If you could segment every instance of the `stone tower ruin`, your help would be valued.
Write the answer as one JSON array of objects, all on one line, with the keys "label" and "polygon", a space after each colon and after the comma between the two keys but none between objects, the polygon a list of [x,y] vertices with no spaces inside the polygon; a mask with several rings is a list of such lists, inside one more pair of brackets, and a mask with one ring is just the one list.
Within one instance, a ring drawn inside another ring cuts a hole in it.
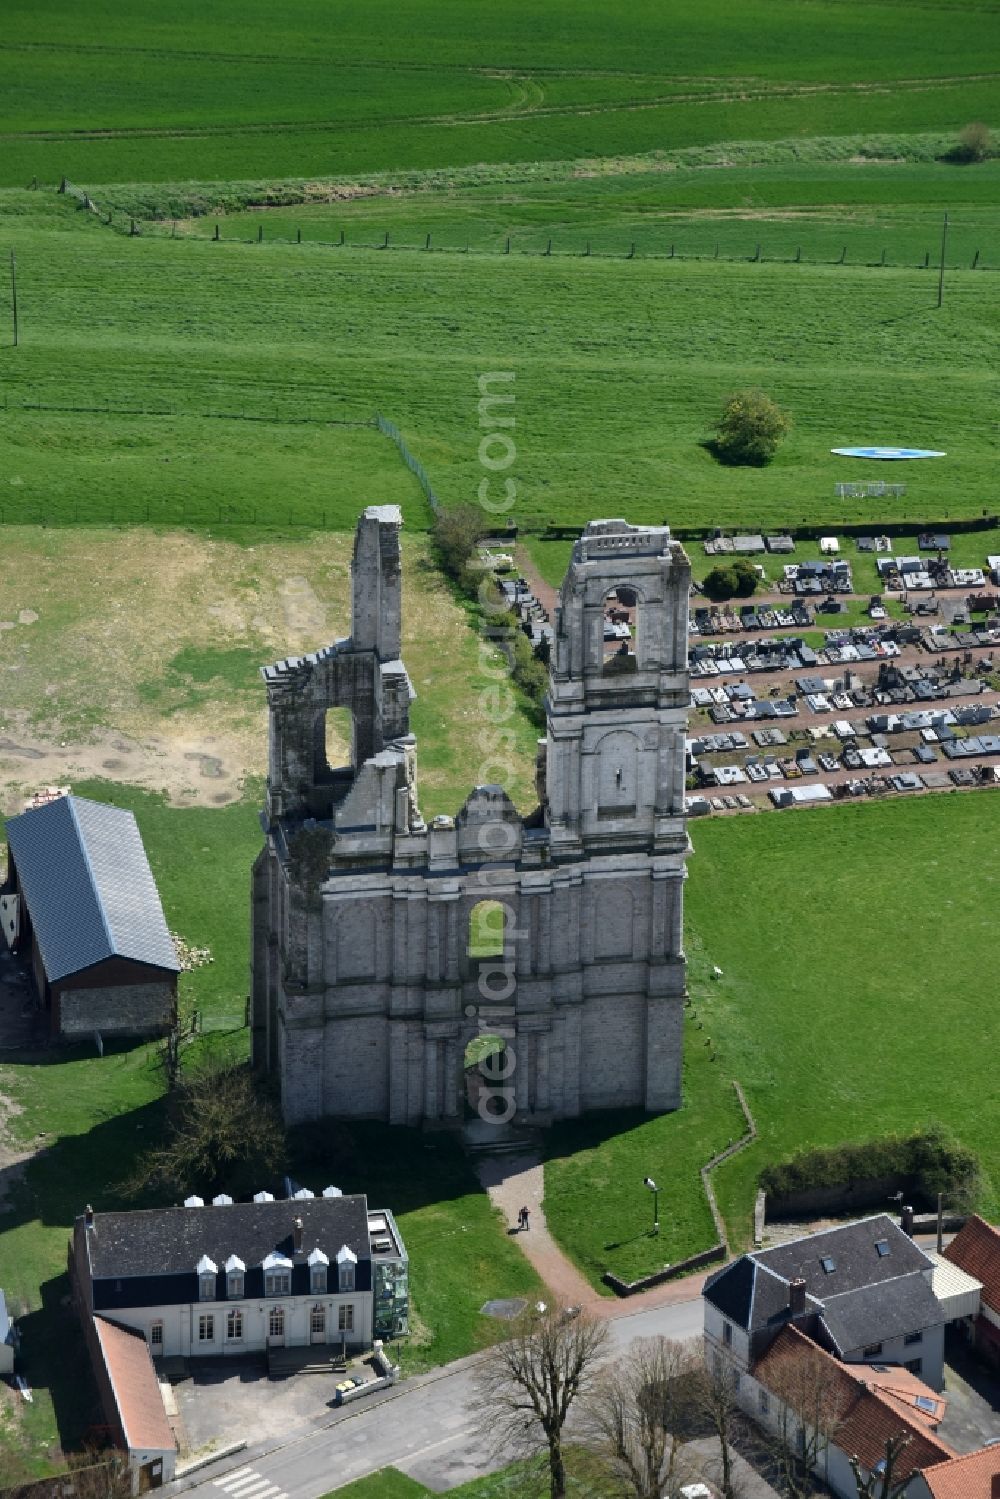
[{"label": "stone tower ruin", "polygon": [[[401,576],[398,508],[369,506],[359,523],[353,552],[351,637],[264,670],[270,721],[266,840],[253,872],[252,1026],[254,1064],[278,1077],[287,1122],[335,1116],[454,1127],[470,1116],[541,1123],[598,1109],[636,1106],[656,1113],[680,1105],[685,963],[682,944],[682,894],[687,846],[684,803],[689,561],[666,527],[635,527],[622,520],[593,521],[575,544],[555,615],[545,738],[539,742],[537,810],[523,818],[498,785],[475,786],[455,817],[421,818],[417,797],[416,746],[408,724],[413,690],[400,656]],[[351,765],[331,768],[326,754],[326,713],[348,707],[353,721]],[[485,1061],[468,1063],[467,1049],[478,1038],[490,1038]],[[619,621],[620,642],[607,642],[609,600]],[[489,912],[490,936],[482,941],[483,912]]]}]

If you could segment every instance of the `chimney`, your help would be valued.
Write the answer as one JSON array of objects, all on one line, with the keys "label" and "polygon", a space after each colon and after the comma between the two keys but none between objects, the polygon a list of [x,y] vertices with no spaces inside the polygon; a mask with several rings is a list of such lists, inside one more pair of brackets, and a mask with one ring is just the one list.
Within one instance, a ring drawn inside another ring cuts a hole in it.
[{"label": "chimney", "polygon": [[806,1281],[800,1277],[789,1282],[789,1313],[792,1318],[804,1315],[806,1310]]},{"label": "chimney", "polygon": [[304,1229],[302,1217],[298,1216],[294,1221],[294,1251],[296,1255],[301,1254],[303,1249],[303,1233]]},{"label": "chimney", "polygon": [[912,1238],[914,1231],[914,1208],[910,1205],[903,1205],[901,1209],[901,1228],[903,1232]]},{"label": "chimney", "polygon": [[94,1230],[94,1210],[91,1204],[88,1203],[85,1208],[84,1219],[86,1230]]}]

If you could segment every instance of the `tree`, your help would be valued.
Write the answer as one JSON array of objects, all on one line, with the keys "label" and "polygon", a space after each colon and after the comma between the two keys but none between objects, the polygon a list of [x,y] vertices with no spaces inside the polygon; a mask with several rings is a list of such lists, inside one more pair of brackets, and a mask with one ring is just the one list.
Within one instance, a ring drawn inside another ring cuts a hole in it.
[{"label": "tree", "polygon": [[703,1360],[694,1369],[691,1380],[692,1399],[700,1415],[704,1418],[720,1442],[720,1472],[718,1482],[725,1499],[738,1499],[738,1485],[733,1460],[735,1443],[745,1432],[746,1422],[737,1402],[736,1372],[720,1354],[715,1354],[711,1365]]},{"label": "tree", "polygon": [[683,1433],[691,1408],[690,1378],[697,1365],[698,1354],[690,1347],[660,1337],[634,1341],[623,1360],[600,1375],[588,1406],[589,1424],[600,1450],[624,1493],[636,1499],[677,1499],[682,1484],[694,1476],[682,1457]]},{"label": "tree", "polygon": [[906,1433],[886,1441],[886,1456],[866,1478],[862,1477],[861,1465],[857,1456],[852,1456],[849,1461],[855,1480],[859,1499],[902,1499],[912,1473],[897,1482],[893,1478],[897,1459],[912,1439],[912,1434]]},{"label": "tree", "polygon": [[992,136],[989,127],[981,122],[970,122],[960,133],[958,140],[948,153],[948,159],[954,162],[969,164],[985,161],[992,153]]},{"label": "tree", "polygon": [[563,1432],[571,1407],[579,1397],[588,1397],[595,1381],[596,1366],[607,1345],[607,1326],[584,1315],[570,1316],[563,1310],[556,1308],[523,1314],[513,1322],[506,1337],[490,1351],[479,1380],[479,1407],[496,1451],[545,1451],[548,1463],[551,1499],[562,1499],[566,1492],[566,1475],[563,1451]]},{"label": "tree", "polygon": [[439,511],[434,520],[432,530],[433,543],[443,570],[452,579],[466,586],[466,570],[478,544],[488,530],[487,518],[479,507],[471,505],[460,505]]},{"label": "tree", "polygon": [[768,1429],[773,1453],[782,1473],[789,1499],[804,1499],[817,1491],[812,1476],[819,1464],[826,1446],[833,1438],[842,1420],[843,1375],[830,1356],[815,1346],[801,1349],[795,1359],[776,1363],[768,1378],[769,1395],[779,1403],[775,1421]]},{"label": "tree", "polygon": [[715,454],[724,464],[762,466],[771,461],[780,443],[791,427],[791,418],[761,389],[749,388],[734,392],[727,398],[718,424],[714,447]]},{"label": "tree", "polygon": [[191,1190],[197,1183],[214,1192],[227,1185],[234,1167],[251,1163],[260,1174],[269,1174],[282,1165],[285,1147],[283,1127],[271,1100],[257,1091],[251,1071],[247,1066],[233,1066],[220,1069],[205,1069],[181,1076],[170,1098],[165,1141],[141,1157],[135,1176],[125,1187],[134,1197],[151,1187],[174,1191]]},{"label": "tree", "polygon": [[707,596],[713,600],[722,601],[736,596],[749,598],[754,592],[758,582],[758,577],[752,564],[741,558],[729,564],[718,565],[710,570],[703,581],[702,586]]}]

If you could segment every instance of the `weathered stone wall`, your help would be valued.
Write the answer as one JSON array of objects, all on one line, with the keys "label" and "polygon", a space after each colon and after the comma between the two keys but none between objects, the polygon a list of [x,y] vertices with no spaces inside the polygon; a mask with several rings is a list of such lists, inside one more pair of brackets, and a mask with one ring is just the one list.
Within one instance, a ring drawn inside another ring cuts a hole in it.
[{"label": "weathered stone wall", "polygon": [[[636,1106],[658,1111],[679,1106],[685,967],[682,948],[682,888],[687,847],[683,792],[689,564],[665,528],[630,528],[623,522],[595,522],[576,546],[556,617],[549,718],[541,759],[541,811],[525,824],[500,787],[477,787],[455,817],[427,828],[417,808],[414,746],[407,729],[408,680],[401,662],[386,657],[399,648],[398,511],[366,511],[355,546],[353,636],[321,653],[266,669],[272,728],[267,848],[255,866],[253,889],[253,1054],[256,1065],[278,1072],[288,1121],[334,1115],[456,1125],[467,1108],[465,1051],[477,1033],[506,1038],[507,1087],[518,1116],[543,1122],[593,1109]],[[370,745],[365,762],[328,776],[313,751],[315,717],[352,694],[357,746]],[[603,599],[625,581],[640,599],[634,650],[609,670],[603,652]],[[470,950],[470,915],[482,899],[502,900],[509,914],[503,958],[486,960]]]}]

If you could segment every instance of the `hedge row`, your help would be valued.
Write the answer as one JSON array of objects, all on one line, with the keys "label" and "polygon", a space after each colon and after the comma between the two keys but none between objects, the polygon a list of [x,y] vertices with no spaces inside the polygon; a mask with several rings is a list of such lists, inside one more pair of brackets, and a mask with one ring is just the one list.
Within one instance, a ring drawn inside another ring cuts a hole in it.
[{"label": "hedge row", "polygon": [[799,1192],[845,1186],[853,1182],[892,1177],[909,1178],[914,1193],[933,1205],[940,1191],[954,1211],[973,1208],[979,1194],[979,1162],[975,1154],[953,1138],[942,1126],[934,1126],[909,1136],[890,1136],[864,1142],[846,1142],[837,1146],[803,1151],[790,1159],[764,1168],[758,1184],[771,1197],[782,1198]]}]

